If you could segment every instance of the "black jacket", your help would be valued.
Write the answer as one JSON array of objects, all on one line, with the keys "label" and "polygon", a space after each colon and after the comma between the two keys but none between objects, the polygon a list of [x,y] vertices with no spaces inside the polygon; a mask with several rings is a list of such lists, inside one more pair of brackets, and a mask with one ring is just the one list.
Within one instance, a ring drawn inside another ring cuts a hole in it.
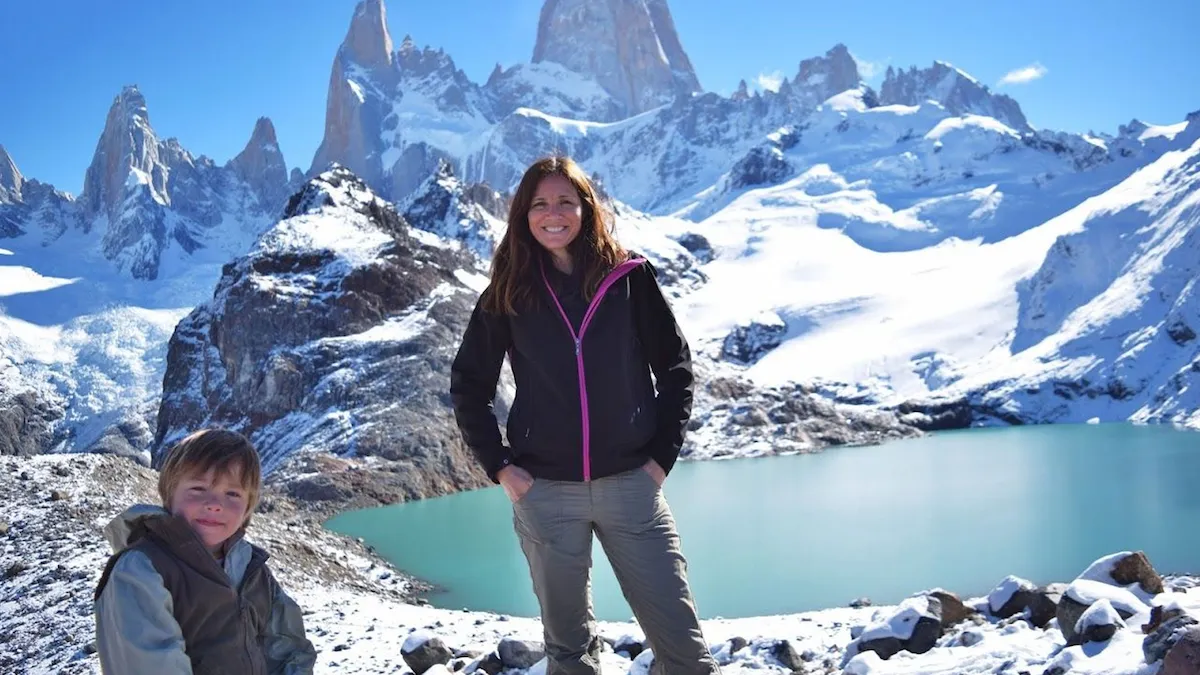
[{"label": "black jacket", "polygon": [[[456,418],[465,440],[491,478],[508,463],[523,467],[535,477],[575,481],[595,479],[638,467],[652,457],[669,473],[679,454],[692,408],[693,384],[690,349],[657,282],[654,269],[646,260],[636,259],[615,269],[590,305],[591,319],[584,318],[590,308],[578,292],[567,290],[551,294],[553,270],[535,286],[539,302],[515,316],[489,314],[477,303],[451,370],[451,394]],[[507,446],[503,442],[492,406],[504,355],[508,355],[516,383],[516,393],[507,422]],[[577,354],[575,337],[583,327]]]}]

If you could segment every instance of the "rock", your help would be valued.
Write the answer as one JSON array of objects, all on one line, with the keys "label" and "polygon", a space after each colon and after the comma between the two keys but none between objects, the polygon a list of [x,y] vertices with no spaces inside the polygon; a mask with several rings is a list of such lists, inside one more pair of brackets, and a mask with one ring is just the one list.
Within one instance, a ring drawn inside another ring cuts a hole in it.
[{"label": "rock", "polygon": [[473,658],[457,657],[450,662],[450,667],[453,672],[460,672],[469,664],[473,661]]},{"label": "rock", "polygon": [[612,645],[613,652],[624,652],[632,659],[636,658],[645,648],[642,642],[631,636],[626,635],[616,640]]},{"label": "rock", "polygon": [[980,643],[984,640],[984,634],[979,629],[969,629],[963,631],[959,638],[960,643],[964,646],[968,647],[976,645]]},{"label": "rock", "polygon": [[718,377],[707,382],[705,386],[707,393],[714,398],[731,400],[738,399],[748,396],[753,392],[754,388],[746,381],[735,379],[722,377]]},{"label": "rock", "polygon": [[867,641],[858,643],[858,652],[861,653],[869,651],[874,652],[882,659],[886,660],[903,650],[904,646],[902,641],[895,637],[888,636],[874,639]]},{"label": "rock", "polygon": [[711,262],[714,257],[714,253],[710,242],[702,235],[695,233],[686,233],[677,239],[678,243],[691,253],[696,260],[702,264]]},{"label": "rock", "polygon": [[722,346],[722,355],[727,359],[744,364],[750,364],[756,362],[764,355],[781,344],[787,333],[789,327],[776,313],[766,312],[734,328],[726,337]]},{"label": "rock", "polygon": [[1023,611],[1027,606],[1028,595],[1019,595],[1023,592],[1030,593],[1036,591],[1036,585],[1029,581],[1010,575],[1000,582],[998,586],[988,594],[988,607],[992,615],[1000,619],[1008,618]]},{"label": "rock", "polygon": [[1123,558],[1117,562],[1112,571],[1112,578],[1118,584],[1124,586],[1136,583],[1147,593],[1154,595],[1164,592],[1164,588],[1162,578],[1154,569],[1144,552],[1138,551]]},{"label": "rock", "polygon": [[1127,619],[1136,614],[1149,608],[1137,597],[1125,588],[1093,579],[1081,577],[1072,582],[1063,593],[1058,605],[1056,615],[1059,625],[1068,644],[1078,644],[1076,625],[1088,607],[1102,600],[1107,600],[1122,620]]},{"label": "rock", "polygon": [[941,610],[941,626],[945,628],[955,625],[965,620],[975,612],[966,606],[956,594],[939,589],[928,594],[939,601]]},{"label": "rock", "polygon": [[1181,319],[1177,319],[1167,327],[1167,332],[1170,338],[1177,344],[1181,346],[1196,338],[1196,332],[1187,324]]},{"label": "rock", "polygon": [[541,642],[525,641],[504,637],[498,645],[497,652],[505,668],[529,669],[545,656],[544,646]]},{"label": "rock", "polygon": [[[51,403],[32,391],[13,392],[9,389],[15,386],[9,382],[0,381],[0,455],[30,456],[49,452],[55,443],[54,424],[66,414],[61,404]],[[26,471],[21,473],[22,480],[28,480]],[[6,373],[3,379],[12,376]]]},{"label": "rock", "polygon": [[21,574],[29,569],[29,564],[19,560],[10,565],[5,572],[5,579],[11,579]]},{"label": "rock", "polygon": [[861,597],[854,600],[849,603],[849,607],[854,608],[863,608],[871,606],[872,602],[869,598],[865,597]]},{"label": "rock", "polygon": [[83,648],[83,653],[87,655],[92,655],[97,653],[97,647],[95,642],[88,642]]},{"label": "rock", "polygon": [[1058,604],[1066,588],[1066,584],[1051,584],[1043,588],[1033,591],[1022,591],[1018,594],[1022,596],[1020,601],[1025,605],[1029,615],[1030,623],[1041,630],[1046,627],[1052,619],[1056,617]]},{"label": "rock", "polygon": [[1185,631],[1166,654],[1159,675],[1195,675],[1200,672],[1200,627],[1193,627]]},{"label": "rock", "polygon": [[1033,583],[1026,580],[1010,576],[1003,581],[989,596],[989,609],[996,618],[1006,619],[1024,612],[1032,625],[1043,629],[1056,615],[1058,602],[1066,588],[1066,584],[1051,584],[1043,588],[1036,587]]},{"label": "rock", "polygon": [[151,447],[153,443],[153,430],[144,421],[131,417],[106,428],[99,438],[86,449],[87,453],[106,454],[127,457],[145,465],[148,461]]},{"label": "rock", "polygon": [[751,407],[745,411],[734,416],[732,421],[739,426],[754,427],[760,427],[770,424],[770,420],[767,415],[761,408],[755,407]]},{"label": "rock", "polygon": [[51,491],[49,499],[51,501],[63,501],[68,499],[69,495],[64,491],[55,489]]},{"label": "rock", "polygon": [[446,665],[453,657],[453,653],[439,637],[429,635],[419,631],[409,636],[402,647],[401,654],[405,662],[413,671],[415,675],[422,675],[435,665]]},{"label": "rock", "polygon": [[1152,607],[1148,623],[1142,625],[1142,630],[1144,634],[1149,634],[1155,631],[1160,625],[1185,613],[1180,607],[1176,606],[1165,607],[1160,605],[1156,605]]},{"label": "rock", "polygon": [[923,616],[918,619],[912,635],[909,639],[904,642],[904,649],[915,654],[924,654],[934,647],[943,634],[942,623],[940,619],[927,616]]},{"label": "rock", "polygon": [[65,465],[60,464],[56,465],[52,468],[52,473],[60,477],[69,477],[71,474],[70,468]]},{"label": "rock", "polygon": [[730,648],[729,651],[731,655],[746,647],[750,643],[744,638],[739,636],[731,638],[728,642]]},{"label": "rock", "polygon": [[[926,595],[913,597],[901,602],[894,615],[870,625],[856,642],[858,653],[873,651],[885,660],[902,650],[920,654],[931,650],[943,633],[941,615],[941,602],[935,597]],[[845,653],[852,658],[851,649]]]},{"label": "rock", "polygon": [[749,152],[734,164],[729,173],[730,186],[735,189],[753,186],[777,184],[791,176],[795,170],[779,148],[769,144],[751,148]]},{"label": "rock", "polygon": [[1068,595],[1063,595],[1057,607],[1056,616],[1059,626],[1068,645],[1077,644],[1077,635],[1076,626],[1079,620],[1087,610],[1089,606],[1075,600]]},{"label": "rock", "polygon": [[0,520],[0,537],[8,535],[10,525],[7,521]]},{"label": "rock", "polygon": [[1163,659],[1170,650],[1184,635],[1193,630],[1200,624],[1193,616],[1182,614],[1170,619],[1165,620],[1143,640],[1143,653],[1146,663],[1154,663]]},{"label": "rock", "polygon": [[1125,626],[1124,622],[1107,599],[1101,599],[1090,606],[1080,617],[1075,627],[1077,637],[1081,643],[1088,642],[1105,642],[1112,638],[1118,629]]},{"label": "rock", "polygon": [[[786,668],[794,672],[804,672],[806,660],[802,656],[798,654],[790,640],[782,639],[775,642],[770,648],[769,653],[773,658]],[[813,656],[815,659],[815,652]]]},{"label": "rock", "polygon": [[504,670],[504,664],[497,654],[494,652],[483,657],[480,661],[475,672],[482,671],[488,673],[488,675],[497,675]]},{"label": "rock", "polygon": [[915,401],[907,401],[899,405],[896,410],[906,422],[923,431],[939,431],[969,428],[974,418],[974,414],[970,404],[966,399],[948,402],[926,403]]}]

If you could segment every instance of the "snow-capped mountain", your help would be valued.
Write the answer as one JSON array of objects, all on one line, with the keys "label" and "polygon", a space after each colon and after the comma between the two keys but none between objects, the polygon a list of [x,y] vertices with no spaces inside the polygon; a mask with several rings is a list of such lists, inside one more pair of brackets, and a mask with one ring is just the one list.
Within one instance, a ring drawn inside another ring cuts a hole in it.
[{"label": "snow-capped mountain", "polygon": [[242,250],[274,215],[279,204],[272,201],[287,192],[286,172],[269,119],[259,121],[245,151],[223,168],[204,157],[194,157],[174,139],[159,140],[149,122],[145,99],[135,87],[127,87],[114,100],[80,196],[84,229],[102,232],[102,255],[136,278],[156,279],[168,250],[190,254],[201,248],[224,245],[225,256]]},{"label": "snow-capped mountain", "polygon": [[[169,346],[156,446],[161,447],[200,425],[215,424],[240,430],[253,438],[269,472],[295,455],[298,461],[311,460],[313,455],[370,458],[372,484],[356,484],[355,499],[383,503],[478,486],[487,482],[461,442],[449,408],[443,402],[456,337],[464,329],[480,284],[473,257],[435,237],[424,237],[347,169],[337,168],[311,179],[289,202],[283,220],[264,233],[252,250],[225,266],[212,299],[196,308],[178,325]],[[295,493],[336,490],[318,478],[290,486]],[[341,494],[317,498],[346,500]],[[402,464],[415,470],[390,471]],[[484,221],[475,230],[489,229]]]},{"label": "snow-capped mountain", "polygon": [[1065,231],[1050,248],[1037,272],[1017,285],[1019,312],[1010,347],[1018,362],[1009,369],[1023,374],[976,394],[983,400],[1006,401],[1009,409],[1027,419],[1042,422],[1077,422],[1092,418],[1174,423],[1200,428],[1200,298],[1196,286],[1200,276],[1200,112],[1173,139],[1174,149],[1104,194],[1080,204],[1047,224]]},{"label": "snow-capped mountain", "polygon": [[144,456],[153,438],[154,415],[160,395],[166,343],[176,322],[210,293],[224,263],[244,250],[276,218],[292,189],[271,121],[260,118],[244,151],[223,166],[188,152],[174,139],[160,140],[151,126],[145,100],[136,87],[127,87],[113,100],[79,199],[31,178],[25,178],[7,152],[0,152],[0,368],[6,373],[0,386],[0,403],[18,453],[42,452],[54,449],[99,450]]},{"label": "snow-capped mountain", "polygon": [[275,215],[290,192],[286,170],[270,119],[260,118],[244,151],[221,168],[205,156],[194,157],[174,139],[160,140],[151,126],[145,99],[136,87],[129,86],[114,99],[86,175],[82,194],[76,199],[33,180],[25,180],[7,153],[0,153],[0,233],[20,248],[29,239],[47,247],[69,234],[89,241],[85,255],[96,253],[133,278],[155,280],[174,260],[186,266],[188,257],[200,249],[217,248],[217,257],[226,257],[243,249]]},{"label": "snow-capped mountain", "polygon": [[957,115],[969,114],[990,117],[1019,132],[1033,131],[1018,103],[1006,95],[992,93],[988,87],[960,69],[941,61],[937,61],[928,69],[918,69],[914,66],[906,70],[898,70],[889,66],[880,90],[879,101],[880,105],[918,105],[928,100],[938,101],[948,110]]},{"label": "snow-capped mountain", "polygon": [[841,95],[812,117],[796,139],[783,134],[744,171],[770,179],[746,189],[746,173],[728,175],[696,209],[694,230],[712,245],[713,261],[702,268],[710,280],[685,300],[689,331],[710,355],[723,354],[729,336],[755,329],[772,339],[744,369],[759,384],[778,384],[800,374],[852,385],[847,391],[890,406],[909,399],[970,400],[976,421],[1068,421],[1141,419],[1196,424],[1190,365],[1195,361],[1192,242],[1196,221],[1195,139],[1200,136],[1195,114],[1186,126],[1160,127],[1123,153],[1097,145],[1093,163],[1078,167],[1079,152],[1045,150],[1034,136],[1023,136],[989,118],[951,116],[939,106],[866,108]]}]

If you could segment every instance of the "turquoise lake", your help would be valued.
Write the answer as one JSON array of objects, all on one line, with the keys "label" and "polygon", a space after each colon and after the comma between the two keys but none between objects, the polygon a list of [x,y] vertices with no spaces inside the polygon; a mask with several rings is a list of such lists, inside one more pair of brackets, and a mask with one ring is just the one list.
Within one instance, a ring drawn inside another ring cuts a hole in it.
[{"label": "turquoise lake", "polygon": [[[679,463],[663,488],[677,520],[699,611],[704,618],[767,615],[841,606],[863,595],[878,604],[895,602],[920,590],[939,586],[966,596],[983,595],[1009,573],[1038,582],[1069,581],[1099,556],[1122,550],[1145,550],[1158,571],[1200,573],[1200,434],[1158,426],[1108,425],[1055,425],[954,431],[875,446],[829,449],[819,454]],[[364,539],[400,568],[441,588],[428,598],[433,605],[536,617],[538,610],[525,563],[512,528],[512,508],[500,487],[494,487],[422,501],[341,514],[327,522],[329,529]],[[631,614],[598,543],[594,546],[593,598],[598,619],[627,621]]]}]

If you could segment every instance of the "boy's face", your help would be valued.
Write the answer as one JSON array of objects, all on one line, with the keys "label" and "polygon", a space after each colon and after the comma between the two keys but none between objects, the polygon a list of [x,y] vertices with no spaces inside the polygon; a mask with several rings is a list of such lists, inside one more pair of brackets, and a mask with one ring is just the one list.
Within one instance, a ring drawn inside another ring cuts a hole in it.
[{"label": "boy's face", "polygon": [[206,473],[187,476],[175,487],[168,509],[172,514],[183,517],[212,553],[218,553],[224,543],[242,527],[247,517],[247,493],[242,484],[240,470],[215,475],[212,469]]}]

